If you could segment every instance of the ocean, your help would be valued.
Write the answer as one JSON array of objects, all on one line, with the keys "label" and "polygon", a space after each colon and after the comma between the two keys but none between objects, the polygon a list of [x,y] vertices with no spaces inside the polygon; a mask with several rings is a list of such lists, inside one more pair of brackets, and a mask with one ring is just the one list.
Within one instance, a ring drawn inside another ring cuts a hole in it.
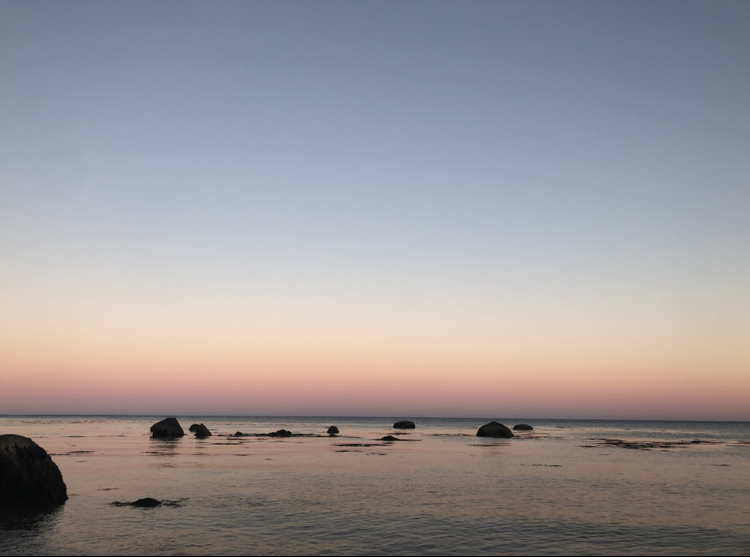
[{"label": "ocean", "polygon": [[[491,419],[385,418],[231,417],[177,416],[187,436],[174,440],[151,439],[149,427],[166,416],[0,416],[0,434],[13,433],[32,438],[50,454],[64,476],[70,499],[60,507],[0,507],[0,555],[387,554],[715,554],[750,555],[750,423],[497,419],[509,427],[524,421],[535,428],[512,439],[476,438],[476,429]],[[117,504],[151,496],[166,503],[156,508],[136,508]],[[205,423],[214,436],[199,440],[186,431],[192,423]],[[284,428],[296,434],[291,437],[229,436],[237,431],[249,434],[266,433]],[[399,419],[413,419],[417,428],[398,433],[391,426]],[[335,438],[325,434],[331,424],[341,431]],[[385,435],[395,435],[399,441],[380,441]]]}]

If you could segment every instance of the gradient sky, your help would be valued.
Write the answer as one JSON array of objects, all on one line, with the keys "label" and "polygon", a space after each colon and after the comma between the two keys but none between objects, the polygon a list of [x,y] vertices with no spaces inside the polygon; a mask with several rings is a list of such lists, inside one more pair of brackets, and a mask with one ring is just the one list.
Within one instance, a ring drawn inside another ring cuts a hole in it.
[{"label": "gradient sky", "polygon": [[0,0],[0,413],[242,414],[643,418],[750,420],[750,3],[742,2],[512,2],[370,1],[262,2],[49,2]]}]

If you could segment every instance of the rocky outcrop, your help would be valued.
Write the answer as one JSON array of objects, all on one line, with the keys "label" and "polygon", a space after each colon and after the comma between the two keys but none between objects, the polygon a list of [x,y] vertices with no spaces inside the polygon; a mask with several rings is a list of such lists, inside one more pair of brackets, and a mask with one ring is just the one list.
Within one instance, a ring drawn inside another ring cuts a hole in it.
[{"label": "rocky outcrop", "polygon": [[12,434],[0,435],[0,503],[62,504],[68,499],[66,486],[59,469],[44,449],[28,438]]},{"label": "rocky outcrop", "polygon": [[[201,423],[202,424],[197,424],[197,426],[195,430],[195,436],[199,438],[207,437],[212,435],[211,433],[205,425]],[[192,431],[192,427],[191,425],[191,429]]]},{"label": "rocky outcrop", "polygon": [[330,426],[327,431],[328,434],[330,435],[334,435],[339,434],[339,429],[335,426]]},{"label": "rocky outcrop", "polygon": [[184,436],[184,431],[180,425],[176,418],[171,417],[163,420],[151,426],[150,430],[154,438],[172,438]]},{"label": "rocky outcrop", "polygon": [[201,424],[192,424],[189,428],[189,432],[196,432]]},{"label": "rocky outcrop", "polygon": [[415,423],[411,421],[403,420],[395,423],[393,427],[397,429],[415,429]]},{"label": "rocky outcrop", "polygon": [[513,428],[514,431],[532,431],[533,427],[527,424],[516,424]]},{"label": "rocky outcrop", "polygon": [[292,432],[284,429],[282,429],[268,434],[266,434],[270,437],[290,437],[292,436]]},{"label": "rocky outcrop", "polygon": [[509,438],[515,437],[511,430],[502,424],[495,421],[493,421],[480,427],[475,436],[482,437]]}]

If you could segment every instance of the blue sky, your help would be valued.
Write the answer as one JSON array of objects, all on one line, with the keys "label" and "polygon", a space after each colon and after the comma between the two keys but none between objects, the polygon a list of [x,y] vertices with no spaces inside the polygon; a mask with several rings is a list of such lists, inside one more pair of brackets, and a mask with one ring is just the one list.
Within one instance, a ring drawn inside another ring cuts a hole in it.
[{"label": "blue sky", "polygon": [[[221,330],[226,339],[276,327],[291,350],[315,359],[308,344],[341,350],[341,329],[351,329],[377,343],[386,338],[412,339],[416,352],[453,346],[456,362],[467,350],[487,354],[478,375],[501,378],[515,368],[547,376],[566,376],[577,360],[592,368],[612,361],[637,362],[642,374],[662,374],[664,360],[677,370],[686,357],[733,392],[750,359],[744,340],[750,327],[750,108],[750,9],[745,2],[125,2],[1,2],[0,9],[0,267],[0,329],[11,335],[0,364],[14,373],[54,374],[49,363],[27,363],[18,353],[50,349],[61,327],[80,331],[58,342],[81,355],[94,331],[107,346],[95,362],[104,375],[122,352],[141,350],[142,342],[122,340],[139,330],[166,331],[190,345]],[[561,368],[528,364],[537,345],[573,359]],[[611,355],[588,356],[592,343],[611,348]],[[413,365],[393,355],[387,373]],[[493,351],[509,337],[521,352]],[[61,377],[77,378],[74,356]],[[69,349],[50,350],[50,363]],[[353,353],[351,363],[371,352]]]}]

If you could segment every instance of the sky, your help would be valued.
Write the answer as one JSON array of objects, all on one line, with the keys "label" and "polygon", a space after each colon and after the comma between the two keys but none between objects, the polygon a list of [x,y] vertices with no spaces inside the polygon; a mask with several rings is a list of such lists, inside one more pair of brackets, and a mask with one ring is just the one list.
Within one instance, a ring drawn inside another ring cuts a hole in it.
[{"label": "sky", "polygon": [[750,420],[750,5],[746,2],[612,2],[392,1],[54,2],[0,0],[0,414],[192,414]]}]

